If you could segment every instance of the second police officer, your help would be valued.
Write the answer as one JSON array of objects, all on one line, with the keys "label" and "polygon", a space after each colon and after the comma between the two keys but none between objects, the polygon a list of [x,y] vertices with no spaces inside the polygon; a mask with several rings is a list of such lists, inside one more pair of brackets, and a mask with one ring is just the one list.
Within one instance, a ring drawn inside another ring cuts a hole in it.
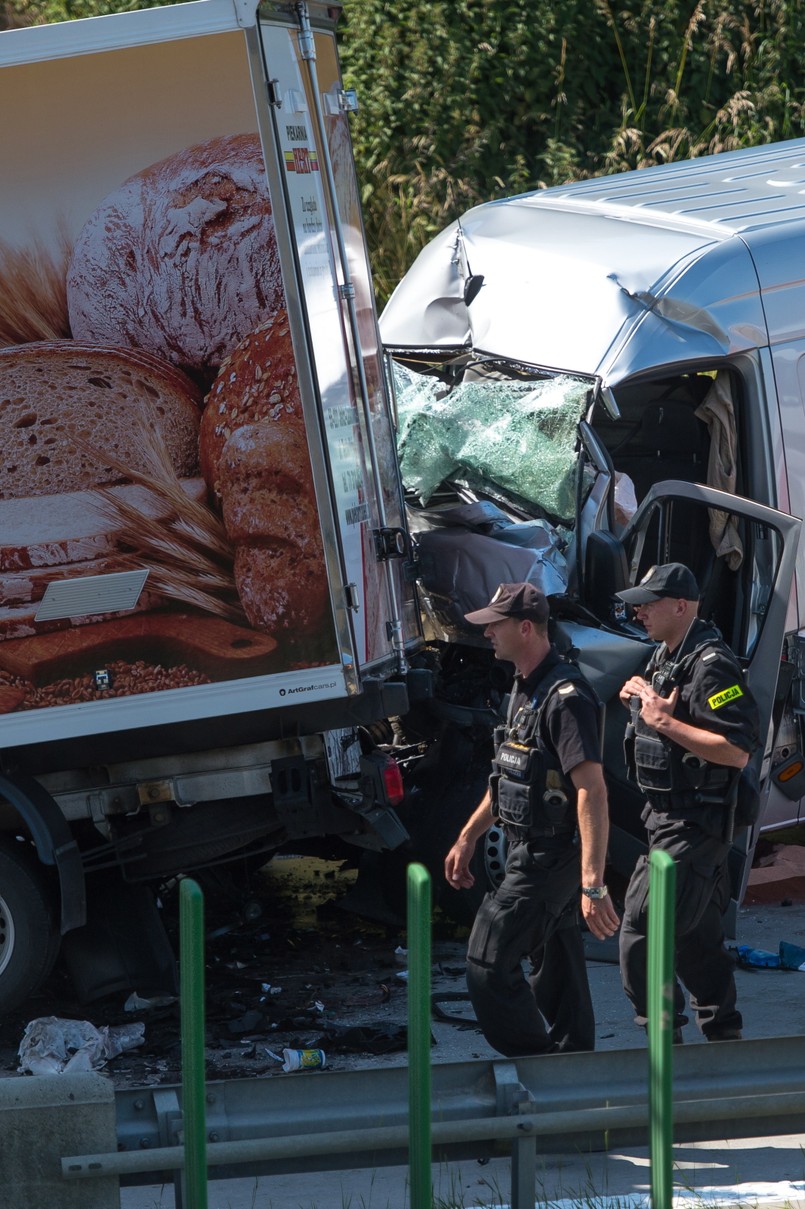
[{"label": "second police officer", "polygon": [[[675,943],[677,976],[687,988],[699,1028],[709,1041],[741,1038],[742,1019],[736,1005],[734,961],[725,948],[722,917],[730,898],[727,864],[739,779],[758,743],[758,711],[734,654],[726,645],[716,627],[698,617],[700,591],[694,575],[684,564],[671,563],[652,567],[637,587],[618,593],[619,598],[634,607],[636,617],[658,645],[643,676],[632,676],[619,692],[622,703],[632,712],[627,742],[627,761],[645,800],[644,816],[650,851],[660,849],[671,855],[676,867]],[[639,1025],[647,1024],[647,950],[648,858],[642,855],[631,878],[625,900],[620,955],[623,984]],[[682,1026],[687,1022],[682,987],[674,982],[674,1041],[682,1041]]]}]

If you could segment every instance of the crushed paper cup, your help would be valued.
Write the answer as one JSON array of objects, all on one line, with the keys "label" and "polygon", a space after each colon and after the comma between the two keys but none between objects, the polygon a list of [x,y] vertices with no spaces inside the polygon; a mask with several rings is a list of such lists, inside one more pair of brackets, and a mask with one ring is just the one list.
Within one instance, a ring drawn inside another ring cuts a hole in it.
[{"label": "crushed paper cup", "polygon": [[326,1066],[326,1057],[323,1049],[292,1049],[284,1048],[283,1053],[283,1071],[287,1073],[294,1071],[306,1069],[320,1069]]}]

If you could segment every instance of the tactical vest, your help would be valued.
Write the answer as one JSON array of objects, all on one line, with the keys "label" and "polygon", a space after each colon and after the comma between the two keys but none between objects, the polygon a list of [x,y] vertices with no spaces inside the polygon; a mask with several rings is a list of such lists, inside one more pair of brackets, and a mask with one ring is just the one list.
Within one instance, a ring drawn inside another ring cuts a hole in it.
[{"label": "tactical vest", "polygon": [[[641,715],[639,698],[633,696],[630,703],[631,719],[626,731],[625,750],[628,772],[653,806],[681,818],[690,810],[693,818],[699,817],[703,805],[728,805],[734,787],[740,774],[739,770],[708,762],[662,735],[646,724]],[[668,697],[676,687],[684,683],[694,663],[707,650],[724,644],[716,626],[709,626],[694,649],[673,661],[660,664],[667,649],[663,643],[655,652],[646,669],[645,677],[661,697]]]},{"label": "tactical vest", "polygon": [[495,748],[490,785],[493,811],[509,839],[522,841],[550,836],[573,836],[576,824],[576,794],[574,786],[563,774],[559,762],[541,739],[541,719],[547,703],[563,684],[570,682],[587,685],[579,669],[556,655],[538,684],[530,701],[513,716],[514,694],[511,701],[506,725],[495,729]]}]

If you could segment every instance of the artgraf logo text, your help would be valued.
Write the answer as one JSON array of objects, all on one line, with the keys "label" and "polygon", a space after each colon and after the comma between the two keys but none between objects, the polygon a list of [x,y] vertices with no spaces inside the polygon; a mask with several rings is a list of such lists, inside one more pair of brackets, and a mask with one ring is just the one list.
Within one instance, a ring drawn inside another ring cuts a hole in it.
[{"label": "artgraf logo text", "polygon": [[280,697],[315,691],[321,689],[327,690],[337,688],[337,681],[332,681],[321,684],[313,684],[305,686],[299,686],[286,689],[280,689],[279,692]]}]

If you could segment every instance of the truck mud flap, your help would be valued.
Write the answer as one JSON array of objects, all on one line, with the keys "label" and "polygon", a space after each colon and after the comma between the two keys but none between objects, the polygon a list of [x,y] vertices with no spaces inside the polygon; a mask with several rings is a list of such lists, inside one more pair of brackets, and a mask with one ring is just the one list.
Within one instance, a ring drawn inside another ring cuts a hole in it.
[{"label": "truck mud flap", "polygon": [[62,934],[82,926],[86,920],[86,891],[82,861],[78,846],[60,809],[49,793],[33,778],[24,773],[19,772],[12,775],[0,772],[0,795],[4,796],[18,812],[31,833],[40,860],[45,864],[55,866],[59,877],[60,895],[60,926]]}]

